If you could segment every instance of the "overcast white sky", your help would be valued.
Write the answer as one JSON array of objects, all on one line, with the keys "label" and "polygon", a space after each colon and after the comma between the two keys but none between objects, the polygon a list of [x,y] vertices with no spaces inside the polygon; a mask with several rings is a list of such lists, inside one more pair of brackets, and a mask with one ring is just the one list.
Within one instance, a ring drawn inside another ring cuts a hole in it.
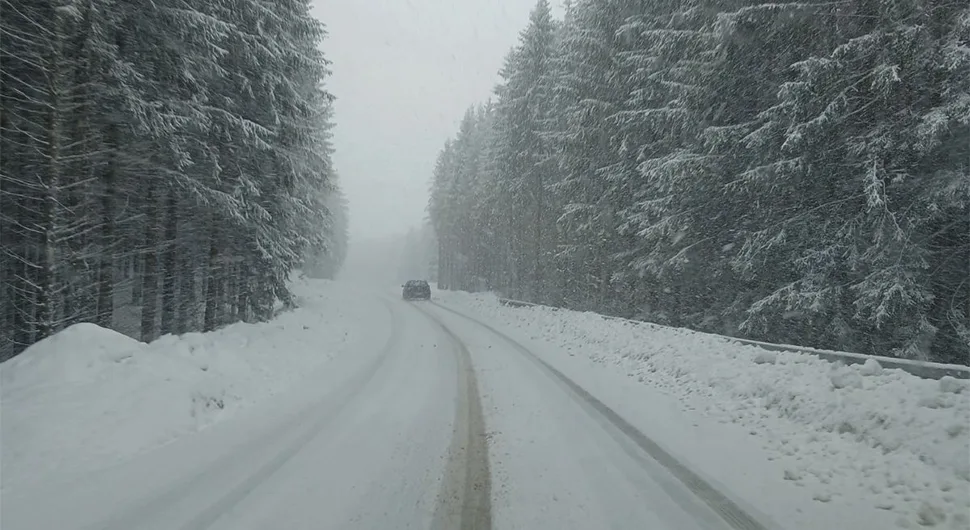
[{"label": "overcast white sky", "polygon": [[[515,44],[520,30],[524,28],[536,0],[315,0],[314,15],[326,24],[329,35],[323,50],[333,63],[329,89],[336,97],[335,165],[350,202],[350,227],[352,241],[403,232],[422,221],[434,159],[445,140],[454,133],[466,107],[486,100],[490,95],[506,52]],[[551,0],[555,10],[562,2]]]}]

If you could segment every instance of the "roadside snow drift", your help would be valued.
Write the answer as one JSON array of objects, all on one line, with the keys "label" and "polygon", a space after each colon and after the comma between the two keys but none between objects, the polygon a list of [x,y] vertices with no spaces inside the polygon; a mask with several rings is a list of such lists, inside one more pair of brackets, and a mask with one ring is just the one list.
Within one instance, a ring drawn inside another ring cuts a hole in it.
[{"label": "roadside snow drift", "polygon": [[[917,378],[900,370],[885,370],[874,361],[862,365],[844,366],[799,353],[775,352],[736,343],[708,334],[606,319],[598,315],[540,307],[512,308],[500,305],[495,296],[439,291],[436,296],[451,306],[551,347],[544,348],[563,363],[573,356],[583,356],[676,398],[685,414],[701,414],[718,422],[743,427],[771,462],[764,469],[780,475],[780,480],[802,486],[807,504],[822,510],[847,501],[890,516],[897,527],[970,529],[970,389],[967,381],[947,377],[940,381]],[[722,477],[725,482],[738,481],[739,477]]]},{"label": "roadside snow drift", "polygon": [[266,323],[232,325],[214,332],[161,337],[149,345],[92,324],[78,324],[45,339],[0,366],[2,381],[2,440],[3,490],[62,476],[102,468],[168,442],[230,416],[260,400],[284,390],[332,358],[347,351],[366,330],[356,323],[367,320],[366,307],[355,303],[353,294],[336,284],[324,281],[299,281],[294,287],[301,307]]}]

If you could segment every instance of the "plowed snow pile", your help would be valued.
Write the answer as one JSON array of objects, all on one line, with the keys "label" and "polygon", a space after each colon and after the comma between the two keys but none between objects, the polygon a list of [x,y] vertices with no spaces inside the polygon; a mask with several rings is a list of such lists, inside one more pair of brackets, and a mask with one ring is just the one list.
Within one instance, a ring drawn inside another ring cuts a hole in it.
[{"label": "plowed snow pile", "polygon": [[353,303],[353,296],[337,285],[326,281],[303,281],[294,285],[301,307],[264,324],[235,324],[210,333],[192,333],[180,336],[166,335],[148,345],[94,324],[76,324],[30,347],[20,355],[0,365],[2,380],[2,438],[3,488],[18,487],[52,477],[104,467],[203,428],[269,396],[281,392],[335,356],[345,352],[365,330],[356,323],[367,320],[366,307]]},{"label": "plowed snow pile", "polygon": [[967,381],[947,377],[939,381],[919,378],[898,370],[885,370],[875,362],[848,366],[830,363],[807,354],[767,351],[757,347],[738,344],[713,335],[607,319],[598,315],[539,307],[513,308],[500,305],[495,296],[445,292],[436,294],[449,305],[553,347],[561,355],[587,357],[677,398],[686,414],[700,413],[722,423],[742,425],[752,436],[750,441],[761,445],[772,465],[765,468],[800,486],[818,509],[848,500],[870,506],[880,513],[891,512],[898,527],[970,528],[970,388]]}]

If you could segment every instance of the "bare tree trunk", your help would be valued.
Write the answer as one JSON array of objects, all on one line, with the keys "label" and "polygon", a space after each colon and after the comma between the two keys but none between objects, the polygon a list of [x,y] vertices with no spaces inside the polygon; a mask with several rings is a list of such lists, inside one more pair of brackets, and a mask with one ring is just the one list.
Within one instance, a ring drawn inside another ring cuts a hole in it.
[{"label": "bare tree trunk", "polygon": [[196,270],[193,258],[190,253],[186,252],[181,257],[181,269],[178,275],[180,281],[179,282],[180,305],[178,313],[178,333],[182,334],[197,330],[197,323],[195,319],[197,301]]},{"label": "bare tree trunk", "polygon": [[518,236],[516,229],[516,213],[510,197],[509,202],[507,245],[508,272],[510,273],[509,290],[508,296],[517,299],[522,299],[522,282],[519,251]]},{"label": "bare tree trunk", "polygon": [[236,315],[237,319],[247,322],[250,322],[250,295],[248,286],[244,282],[241,275],[237,282]]},{"label": "bare tree trunk", "polygon": [[209,248],[204,316],[203,321],[203,331],[212,331],[216,329],[218,320],[217,311],[219,302],[218,297],[218,285],[219,281],[217,272],[219,254],[218,245],[218,234],[215,228],[215,223],[213,219]]},{"label": "bare tree trunk", "polygon": [[438,237],[438,288],[444,290],[449,289],[445,257],[445,243],[443,237]]},{"label": "bare tree trunk", "polygon": [[131,294],[131,304],[137,306],[142,305],[142,281],[144,269],[144,256],[139,254],[132,257],[131,280],[132,289]]},{"label": "bare tree trunk", "polygon": [[102,209],[101,231],[100,235],[101,239],[100,251],[97,257],[98,261],[97,314],[96,322],[101,326],[107,328],[111,326],[114,307],[114,270],[115,266],[114,259],[115,251],[114,246],[115,190],[117,179],[117,160],[113,152],[117,149],[117,128],[111,125],[107,134],[107,143],[106,148],[111,152],[102,179],[101,201]]},{"label": "bare tree trunk", "polygon": [[57,194],[61,183],[61,136],[63,77],[62,59],[63,35],[65,23],[62,14],[55,14],[55,18],[48,64],[48,88],[49,103],[47,115],[47,173],[42,192],[44,193],[41,216],[41,256],[37,283],[36,340],[40,340],[52,334],[56,328],[55,323],[58,313],[57,265],[59,257],[57,252],[59,243],[57,233],[59,229],[57,216],[58,198]]},{"label": "bare tree trunk", "polygon": [[542,212],[543,204],[542,189],[543,183],[541,170],[536,169],[536,207],[535,218],[534,269],[533,302],[538,303],[544,303],[544,298],[543,279],[541,262],[542,260]]},{"label": "bare tree trunk", "polygon": [[144,241],[144,253],[142,287],[141,340],[148,343],[157,337],[156,321],[158,298],[158,266],[157,253],[159,244],[158,237],[158,205],[155,190],[154,178],[150,177],[145,196],[146,202],[146,221]]},{"label": "bare tree trunk", "polygon": [[215,278],[215,314],[214,319],[216,328],[223,326],[227,323],[227,292],[228,270],[224,265],[219,265],[214,272]]},{"label": "bare tree trunk", "polygon": [[225,323],[230,323],[238,320],[239,310],[238,301],[239,283],[239,266],[234,263],[227,266],[228,275],[227,273],[225,300],[226,310],[224,319]]},{"label": "bare tree trunk", "polygon": [[168,191],[165,212],[165,247],[162,258],[163,274],[161,329],[161,334],[176,333],[175,325],[177,306],[176,280],[177,276],[177,237],[178,211],[177,192],[173,186]]}]

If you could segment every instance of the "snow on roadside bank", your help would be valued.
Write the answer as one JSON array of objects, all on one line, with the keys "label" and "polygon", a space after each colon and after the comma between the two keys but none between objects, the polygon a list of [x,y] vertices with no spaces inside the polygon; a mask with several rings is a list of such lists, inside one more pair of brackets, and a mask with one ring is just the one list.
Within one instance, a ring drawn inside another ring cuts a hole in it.
[{"label": "snow on roadside bank", "polygon": [[[920,379],[898,370],[885,370],[874,364],[842,366],[799,353],[772,352],[685,330],[663,329],[603,318],[596,314],[536,308],[511,308],[500,305],[494,296],[439,292],[435,295],[446,303],[501,327],[554,347],[546,350],[585,357],[677,399],[685,414],[701,414],[719,422],[744,428],[771,462],[754,473],[771,472],[804,491],[804,510],[829,510],[841,505],[867,506],[875,514],[887,514],[898,527],[970,528],[970,389],[965,381],[950,379],[938,381]],[[721,477],[726,483],[743,481],[737,477]],[[815,528],[804,521],[802,527]]]},{"label": "snow on roadside bank", "polygon": [[374,308],[355,302],[360,298],[339,285],[325,281],[298,281],[293,286],[300,308],[283,313],[271,322],[254,324],[237,323],[213,332],[161,337],[149,345],[92,324],[77,324],[36,344],[17,357],[0,364],[2,429],[3,489],[22,486],[59,476],[102,468],[222,420],[263,399],[283,391],[332,358],[349,350],[366,330],[358,325]]}]

